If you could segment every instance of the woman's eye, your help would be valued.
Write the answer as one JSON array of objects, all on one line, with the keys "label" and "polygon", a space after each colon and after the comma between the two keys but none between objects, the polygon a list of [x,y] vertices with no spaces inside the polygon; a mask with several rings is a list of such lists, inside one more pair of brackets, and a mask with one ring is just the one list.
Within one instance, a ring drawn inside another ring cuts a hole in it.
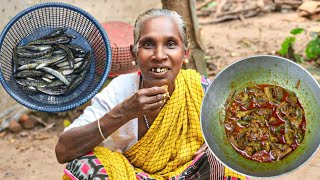
[{"label": "woman's eye", "polygon": [[150,48],[154,47],[154,44],[150,42],[145,42],[141,45],[145,48]]},{"label": "woman's eye", "polygon": [[168,47],[170,48],[174,48],[177,44],[173,41],[169,41],[167,44]]}]

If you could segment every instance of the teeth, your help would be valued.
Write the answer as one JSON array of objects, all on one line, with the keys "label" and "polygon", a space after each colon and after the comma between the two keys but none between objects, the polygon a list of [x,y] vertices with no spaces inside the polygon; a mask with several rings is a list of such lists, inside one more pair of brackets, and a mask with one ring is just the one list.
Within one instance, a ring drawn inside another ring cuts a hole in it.
[{"label": "teeth", "polygon": [[161,72],[165,72],[169,70],[166,68],[152,68],[151,71],[154,72],[160,73]]}]

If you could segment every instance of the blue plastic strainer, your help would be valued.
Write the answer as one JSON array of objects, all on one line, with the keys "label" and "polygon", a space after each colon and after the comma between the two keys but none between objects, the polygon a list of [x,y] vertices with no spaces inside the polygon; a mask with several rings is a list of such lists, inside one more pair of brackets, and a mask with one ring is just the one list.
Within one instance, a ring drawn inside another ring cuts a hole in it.
[{"label": "blue plastic strainer", "polygon": [[[106,33],[100,24],[88,13],[74,6],[62,3],[43,3],[31,7],[21,12],[12,19],[4,29],[0,36],[0,81],[6,91],[17,101],[26,107],[40,111],[51,112],[60,112],[69,110],[81,105],[91,99],[100,89],[103,85],[109,73],[111,65],[111,48]],[[75,35],[77,38],[72,40],[71,44],[75,44],[80,46],[85,50],[91,52],[91,64],[90,68],[81,84],[72,91],[66,94],[55,96],[42,93],[30,94],[25,93],[17,84],[13,76],[14,69],[12,60],[13,48],[18,45],[23,45],[42,36],[51,32],[56,29],[62,27],[67,28],[67,33]]]}]

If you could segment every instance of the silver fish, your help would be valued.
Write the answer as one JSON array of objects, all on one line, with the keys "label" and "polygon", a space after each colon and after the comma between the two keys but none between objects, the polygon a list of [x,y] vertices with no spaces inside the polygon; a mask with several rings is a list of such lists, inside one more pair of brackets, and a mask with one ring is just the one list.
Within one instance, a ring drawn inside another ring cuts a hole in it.
[{"label": "silver fish", "polygon": [[67,29],[68,28],[59,28],[50,33],[40,38],[42,39],[46,39],[55,37],[63,35],[64,33]]},{"label": "silver fish", "polygon": [[17,69],[18,71],[27,70],[36,69],[37,66],[39,66],[39,63],[32,63],[28,64],[21,66]]},{"label": "silver fish", "polygon": [[38,69],[41,70],[50,74],[54,76],[60,80],[66,85],[68,86],[70,83],[64,76],[63,74],[62,74],[58,71],[48,67],[42,67]]},{"label": "silver fish", "polygon": [[49,74],[45,74],[44,77],[45,77],[52,80],[56,79],[57,78]]},{"label": "silver fish", "polygon": [[66,93],[67,89],[66,87],[49,88],[46,87],[40,87],[36,89],[46,94],[53,95],[60,95]]},{"label": "silver fish", "polygon": [[61,55],[57,55],[57,56],[53,58],[46,62],[39,64],[36,68],[36,69],[40,69],[41,67],[45,67],[51,64],[59,61],[65,59],[63,58],[67,58],[65,56]]},{"label": "silver fish", "polygon": [[24,71],[20,71],[13,76],[16,78],[21,78],[36,77],[42,77],[44,74],[44,72],[36,70],[22,70]]},{"label": "silver fish", "polygon": [[64,85],[64,83],[58,79],[57,79],[53,81],[51,79],[52,82],[45,87],[49,88],[56,87]]},{"label": "silver fish", "polygon": [[80,66],[80,67],[75,70],[74,74],[78,74],[85,70],[86,70],[90,67],[91,61],[91,53],[89,52],[87,52],[85,58],[84,57],[84,61]]},{"label": "silver fish", "polygon": [[21,85],[25,86],[40,87],[44,87],[48,85],[48,82],[45,81],[41,79],[40,80],[34,79],[33,80],[27,79],[17,79],[16,82]]},{"label": "silver fish", "polygon": [[75,54],[85,54],[85,52],[80,46],[72,44],[68,44],[67,47]]},{"label": "silver fish", "polygon": [[71,50],[66,46],[62,45],[63,44],[58,44],[58,48],[59,47],[65,51],[67,55],[67,59],[69,63],[70,68],[73,69],[74,67],[75,62],[74,57]]},{"label": "silver fish", "polygon": [[19,46],[18,49],[18,50],[22,50],[23,48],[23,50],[34,51],[39,51],[37,52],[48,50],[52,48],[52,46],[48,45],[27,45],[23,46]]},{"label": "silver fish", "polygon": [[17,53],[18,57],[27,58],[37,58],[48,54],[53,51],[52,47],[51,49],[43,50],[45,51],[36,52],[24,51],[20,50],[20,52],[18,49]]},{"label": "silver fish", "polygon": [[55,37],[46,39],[40,39],[33,41],[29,42],[28,45],[47,45],[62,44],[66,44],[71,42],[71,38],[64,36],[57,36],[59,37]]},{"label": "silver fish", "polygon": [[[66,61],[58,64],[55,65],[58,67],[64,67],[69,66],[69,62]],[[85,59],[83,58],[76,58],[74,59],[76,64],[83,61]]]},{"label": "silver fish", "polygon": [[70,69],[71,70],[75,70],[81,66],[83,62],[79,62],[74,65],[74,69],[72,69],[68,66],[58,67],[58,66],[57,64],[58,70],[63,71],[61,70],[66,70]]},{"label": "silver fish", "polygon": [[68,28],[58,28],[50,33],[25,45],[14,47],[12,56],[14,77],[18,86],[25,92],[32,94],[40,92],[51,95],[59,95],[71,92],[73,90],[82,83],[91,63],[91,52],[87,52],[80,46],[69,43],[78,36],[65,33]]},{"label": "silver fish", "polygon": [[50,79],[45,77],[42,77],[43,80],[49,83],[50,83],[49,86],[52,82],[54,81]]},{"label": "silver fish", "polygon": [[85,73],[86,75],[87,71],[83,71],[83,72],[79,74],[81,75],[75,76],[75,77],[72,81],[71,85],[68,87],[67,93],[72,91],[74,89],[79,85],[80,85],[84,78],[85,78]]}]

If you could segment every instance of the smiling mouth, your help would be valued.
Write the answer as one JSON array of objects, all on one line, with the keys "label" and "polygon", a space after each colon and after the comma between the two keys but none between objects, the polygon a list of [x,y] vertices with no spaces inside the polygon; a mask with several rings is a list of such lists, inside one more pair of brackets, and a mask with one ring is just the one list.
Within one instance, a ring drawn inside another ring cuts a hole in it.
[{"label": "smiling mouth", "polygon": [[165,68],[153,68],[149,71],[156,73],[163,73],[168,71],[171,69]]}]

